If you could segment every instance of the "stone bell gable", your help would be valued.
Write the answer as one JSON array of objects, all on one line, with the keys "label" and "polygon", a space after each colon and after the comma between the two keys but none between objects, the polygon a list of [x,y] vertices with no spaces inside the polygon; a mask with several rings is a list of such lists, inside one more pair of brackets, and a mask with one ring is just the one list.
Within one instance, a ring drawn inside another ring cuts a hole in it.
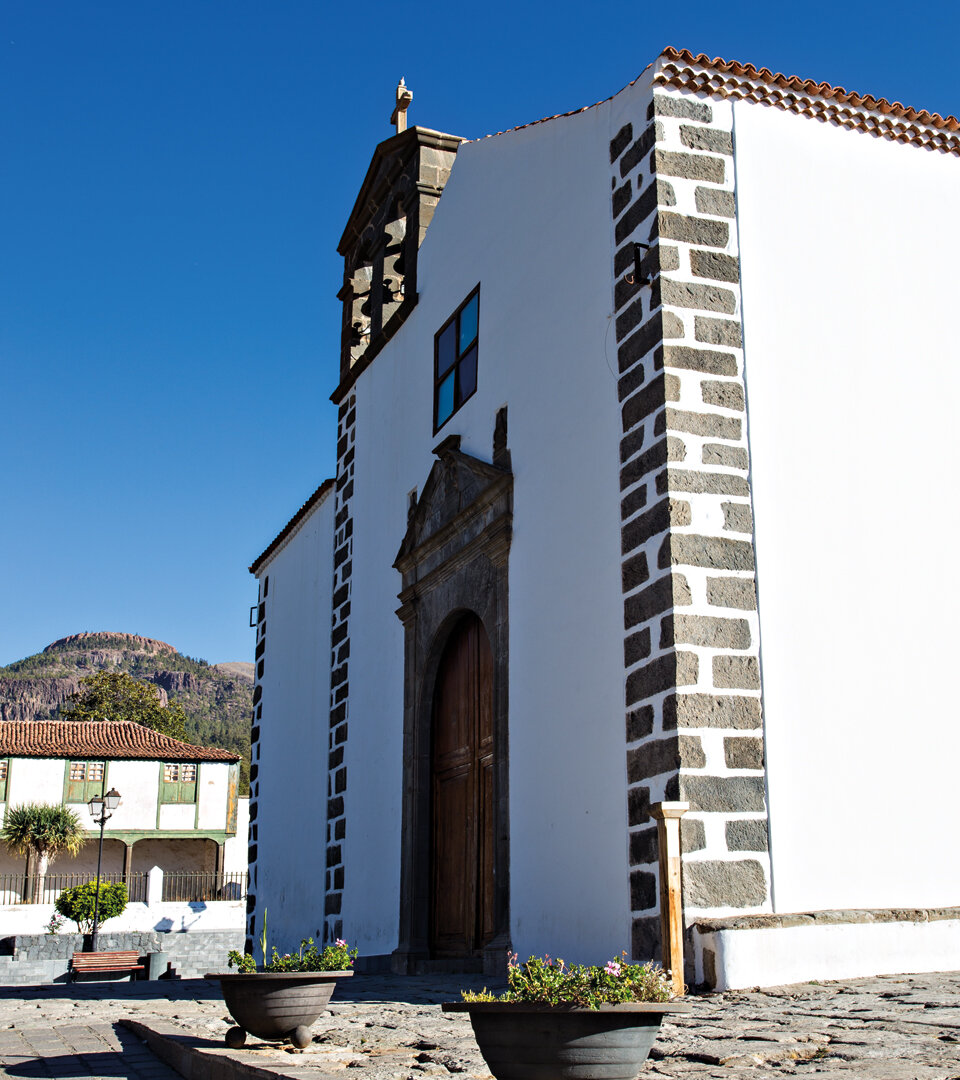
[{"label": "stone bell gable", "polygon": [[378,144],[337,249],[344,259],[344,283],[337,297],[343,302],[340,371],[340,382],[331,399],[338,405],[361,373],[407,318],[417,302],[417,254],[449,176],[461,138],[414,126]]}]

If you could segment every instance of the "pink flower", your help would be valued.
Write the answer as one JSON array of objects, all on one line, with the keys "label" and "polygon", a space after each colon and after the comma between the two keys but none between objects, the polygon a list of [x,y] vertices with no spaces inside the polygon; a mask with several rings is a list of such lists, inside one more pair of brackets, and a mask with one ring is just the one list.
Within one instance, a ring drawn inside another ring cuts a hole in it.
[{"label": "pink flower", "polygon": [[336,947],[347,947],[347,942],[342,939],[337,939],[335,943]]},{"label": "pink flower", "polygon": [[605,971],[612,976],[619,976],[621,973],[621,966],[616,960],[610,960],[605,967]]}]

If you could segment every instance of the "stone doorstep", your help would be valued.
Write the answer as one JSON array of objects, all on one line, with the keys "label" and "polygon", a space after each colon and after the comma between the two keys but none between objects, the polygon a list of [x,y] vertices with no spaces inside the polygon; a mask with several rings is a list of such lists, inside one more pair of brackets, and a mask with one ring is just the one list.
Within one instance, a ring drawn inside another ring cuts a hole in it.
[{"label": "stone doorstep", "polygon": [[[187,1080],[282,1080],[317,1080],[318,1073],[315,1067],[301,1068],[297,1066],[272,1068],[246,1063],[227,1047],[208,1045],[213,1041],[185,1034],[183,1029],[158,1018],[152,1018],[149,1024],[123,1016],[118,1023],[139,1037],[159,1059],[171,1067]],[[205,1045],[194,1045],[200,1041]]]}]

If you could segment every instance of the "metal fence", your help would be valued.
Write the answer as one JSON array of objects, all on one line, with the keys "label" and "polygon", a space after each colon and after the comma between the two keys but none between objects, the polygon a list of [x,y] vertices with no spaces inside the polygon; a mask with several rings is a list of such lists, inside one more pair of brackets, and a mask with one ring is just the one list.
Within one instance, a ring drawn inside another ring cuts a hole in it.
[{"label": "metal fence", "polygon": [[164,872],[162,896],[163,901],[192,902],[227,900],[240,900],[246,896],[248,877],[247,872],[222,873],[191,871],[189,872]]},{"label": "metal fence", "polygon": [[[248,876],[246,872],[219,874],[212,872],[164,872],[161,899],[165,901],[194,902],[218,900],[239,900],[246,896]],[[48,874],[44,876],[9,873],[0,875],[0,905],[29,904],[52,904],[63,890],[97,880],[93,872],[65,874]],[[147,872],[132,872],[126,875],[119,873],[101,874],[101,883],[126,882],[130,902],[147,902]]]}]

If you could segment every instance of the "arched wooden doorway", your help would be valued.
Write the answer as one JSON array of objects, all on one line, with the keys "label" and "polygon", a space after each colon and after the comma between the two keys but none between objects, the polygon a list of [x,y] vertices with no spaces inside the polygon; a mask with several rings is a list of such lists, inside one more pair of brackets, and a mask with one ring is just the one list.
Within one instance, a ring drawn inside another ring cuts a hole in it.
[{"label": "arched wooden doorway", "polygon": [[493,660],[487,635],[479,618],[470,612],[458,622],[444,649],[436,678],[433,702],[431,764],[430,953],[437,958],[479,957],[494,935],[494,731]]}]

